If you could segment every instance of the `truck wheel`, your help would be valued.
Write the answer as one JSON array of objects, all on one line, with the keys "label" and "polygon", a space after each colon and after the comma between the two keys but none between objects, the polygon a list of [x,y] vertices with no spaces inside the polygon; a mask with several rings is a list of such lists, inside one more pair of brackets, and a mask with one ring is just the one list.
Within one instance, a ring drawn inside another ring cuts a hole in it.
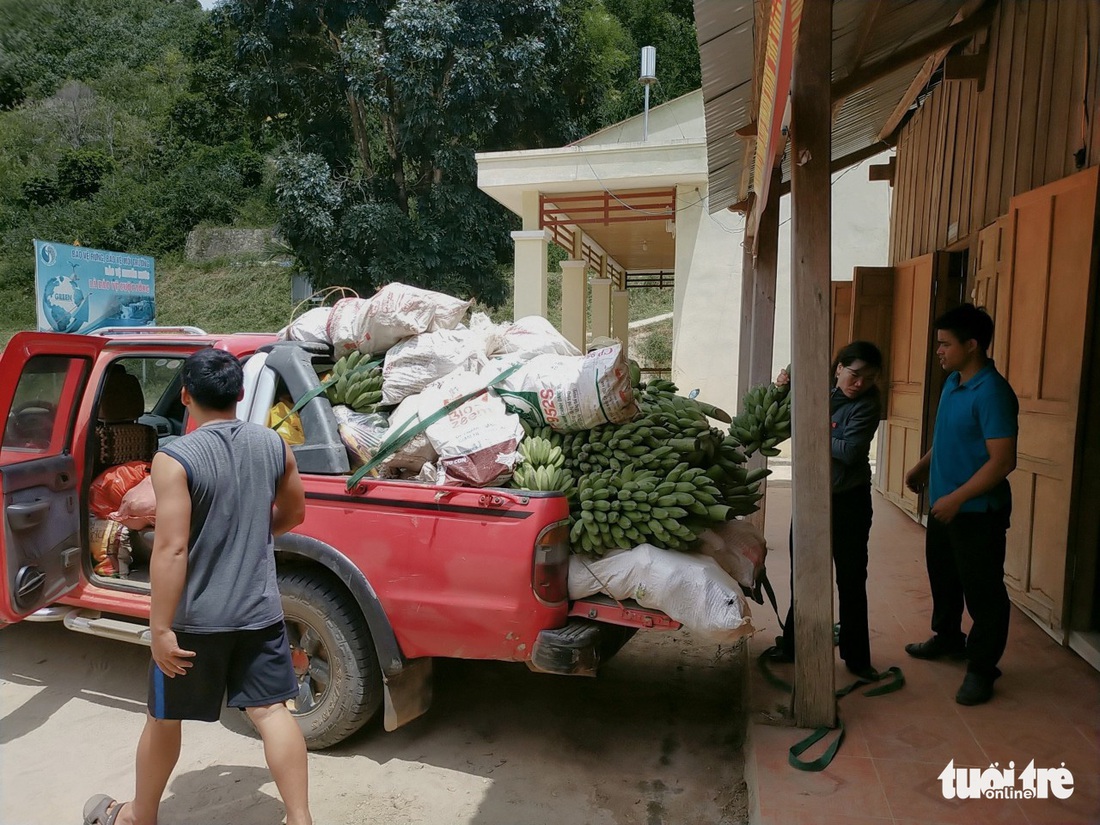
[{"label": "truck wheel", "polygon": [[277,573],[293,661],[300,688],[298,696],[288,703],[304,734],[308,749],[319,750],[337,744],[361,728],[377,711],[382,703],[382,680],[375,650],[366,622],[351,597],[337,590],[320,577],[307,571],[291,570]]}]

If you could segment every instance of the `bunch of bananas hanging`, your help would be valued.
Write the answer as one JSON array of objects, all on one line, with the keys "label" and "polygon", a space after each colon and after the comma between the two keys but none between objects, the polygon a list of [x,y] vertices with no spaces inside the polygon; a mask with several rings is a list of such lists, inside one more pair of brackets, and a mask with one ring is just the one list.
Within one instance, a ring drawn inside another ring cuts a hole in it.
[{"label": "bunch of bananas hanging", "polygon": [[741,445],[744,453],[749,456],[758,451],[765,456],[772,457],[780,454],[777,445],[791,437],[791,400],[789,383],[782,386],[770,383],[754,387],[747,392],[742,401],[742,411],[730,424],[730,433]]},{"label": "bunch of bananas hanging", "polygon": [[357,351],[337,360],[332,371],[325,383],[327,396],[333,404],[344,404],[361,413],[374,413],[382,399],[382,371],[380,367],[372,367],[369,359]]},{"label": "bunch of bananas hanging", "polygon": [[731,508],[721,502],[721,494],[701,468],[692,468],[682,462],[663,479],[653,472],[629,467],[620,472],[611,470],[585,475],[580,480],[578,490],[578,506],[571,519],[570,539],[574,547],[584,553],[602,555],[612,549],[626,549],[645,542],[676,551],[688,549],[707,526],[734,518]]},{"label": "bunch of bananas hanging", "polygon": [[564,468],[565,457],[560,446],[552,443],[549,439],[538,437],[527,437],[520,444],[518,450],[523,460],[513,471],[512,486],[522,489],[537,491],[553,491],[565,493],[569,498],[575,494],[575,484],[573,474]]},{"label": "bunch of bananas hanging", "polygon": [[771,474],[772,470],[765,468],[757,468],[749,470],[744,467],[746,456],[740,451],[738,443],[732,436],[726,436],[722,441],[715,459],[705,471],[707,476],[721,492],[723,502],[732,508],[735,515],[749,515],[758,509],[757,502],[764,496],[759,491],[759,482]]}]

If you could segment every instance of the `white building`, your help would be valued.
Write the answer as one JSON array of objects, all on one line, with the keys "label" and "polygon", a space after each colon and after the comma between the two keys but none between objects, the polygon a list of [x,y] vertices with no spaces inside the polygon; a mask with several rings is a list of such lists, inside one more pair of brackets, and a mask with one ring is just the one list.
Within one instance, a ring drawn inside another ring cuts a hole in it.
[{"label": "white building", "polygon": [[[521,217],[523,229],[513,234],[516,246],[515,315],[546,314],[547,244],[556,241],[572,254],[562,265],[563,292],[562,331],[582,349],[587,335],[611,335],[628,344],[628,307],[630,287],[647,283],[670,283],[675,287],[673,379],[684,391],[699,388],[700,397],[732,412],[736,410],[744,218],[731,210],[711,215],[707,207],[708,168],[702,92],[693,92],[650,110],[646,138],[641,114],[560,148],[477,154],[479,188]],[[833,176],[832,279],[851,280],[853,267],[888,264],[889,184],[868,181],[866,168],[875,158]],[[777,369],[790,362],[790,246],[788,197],[782,198],[773,365]],[[592,330],[585,329],[586,290],[592,294]]]}]

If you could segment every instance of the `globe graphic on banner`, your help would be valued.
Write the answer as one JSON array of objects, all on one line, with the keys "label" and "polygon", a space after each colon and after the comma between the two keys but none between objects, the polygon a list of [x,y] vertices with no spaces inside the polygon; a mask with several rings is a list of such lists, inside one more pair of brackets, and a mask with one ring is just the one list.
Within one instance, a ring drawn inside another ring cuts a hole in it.
[{"label": "globe graphic on banner", "polygon": [[59,332],[71,332],[81,327],[88,319],[88,307],[86,295],[73,277],[66,275],[59,275],[50,279],[46,284],[43,294],[43,305],[44,313],[52,328]]}]

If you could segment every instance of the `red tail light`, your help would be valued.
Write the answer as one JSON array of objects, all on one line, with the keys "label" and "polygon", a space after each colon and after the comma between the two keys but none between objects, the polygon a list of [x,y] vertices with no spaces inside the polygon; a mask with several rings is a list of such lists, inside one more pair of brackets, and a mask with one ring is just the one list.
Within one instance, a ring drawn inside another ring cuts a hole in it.
[{"label": "red tail light", "polygon": [[569,529],[568,522],[562,521],[544,528],[536,540],[532,573],[532,588],[537,600],[549,606],[560,604],[568,599],[567,587],[569,552]]}]

